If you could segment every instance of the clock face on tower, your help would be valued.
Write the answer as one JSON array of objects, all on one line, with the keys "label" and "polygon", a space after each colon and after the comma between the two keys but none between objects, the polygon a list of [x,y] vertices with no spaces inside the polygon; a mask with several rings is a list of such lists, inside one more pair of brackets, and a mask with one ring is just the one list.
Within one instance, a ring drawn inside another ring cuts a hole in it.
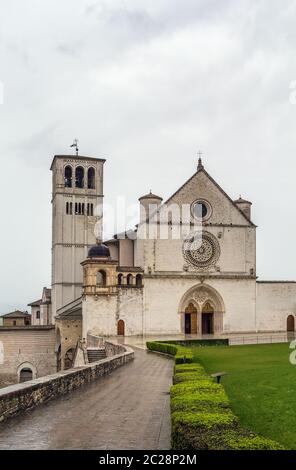
[{"label": "clock face on tower", "polygon": [[208,232],[194,232],[189,235],[185,240],[183,246],[183,254],[185,259],[191,266],[199,268],[206,268],[211,266],[216,263],[219,258],[220,254],[220,247],[217,239],[213,235]]}]

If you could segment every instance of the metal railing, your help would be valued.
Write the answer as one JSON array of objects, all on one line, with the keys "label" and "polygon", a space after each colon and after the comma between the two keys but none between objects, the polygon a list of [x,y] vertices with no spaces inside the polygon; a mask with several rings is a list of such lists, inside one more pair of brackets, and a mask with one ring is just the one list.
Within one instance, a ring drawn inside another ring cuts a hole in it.
[{"label": "metal railing", "polygon": [[260,344],[268,344],[283,343],[287,343],[295,339],[295,333],[291,333],[277,334],[266,334],[250,335],[229,337],[229,345]]}]

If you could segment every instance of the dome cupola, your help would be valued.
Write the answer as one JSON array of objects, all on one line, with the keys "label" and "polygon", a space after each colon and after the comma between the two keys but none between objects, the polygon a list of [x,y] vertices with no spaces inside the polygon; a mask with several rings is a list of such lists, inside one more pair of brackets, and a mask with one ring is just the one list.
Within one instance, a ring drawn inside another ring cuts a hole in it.
[{"label": "dome cupola", "polygon": [[97,244],[92,246],[89,250],[88,253],[88,258],[110,258],[110,251],[108,246],[100,242],[97,242]]}]

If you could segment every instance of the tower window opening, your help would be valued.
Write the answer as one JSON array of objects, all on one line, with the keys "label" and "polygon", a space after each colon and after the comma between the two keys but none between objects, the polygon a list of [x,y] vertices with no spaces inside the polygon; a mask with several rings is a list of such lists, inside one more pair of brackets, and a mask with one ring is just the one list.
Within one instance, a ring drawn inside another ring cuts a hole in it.
[{"label": "tower window opening", "polygon": [[72,215],[72,202],[67,202],[66,205],[66,214],[71,215]]},{"label": "tower window opening", "polygon": [[71,188],[72,186],[72,167],[70,166],[66,166],[65,168],[64,177],[64,181],[65,187]]},{"label": "tower window opening", "polygon": [[106,272],[102,270],[101,270],[97,272],[97,277],[96,282],[97,286],[101,287],[106,286]]},{"label": "tower window opening", "polygon": [[89,216],[93,216],[93,205],[92,203],[88,203],[87,206],[87,215]]},{"label": "tower window opening", "polygon": [[137,274],[136,279],[136,285],[138,288],[142,287],[142,276],[141,274]]},{"label": "tower window opening", "polygon": [[88,169],[88,189],[95,189],[95,171],[92,167]]},{"label": "tower window opening", "polygon": [[[78,215],[84,215],[85,211],[85,204],[83,203],[75,203],[75,214]],[[72,207],[71,209],[71,214],[72,212]]]},{"label": "tower window opening", "polygon": [[122,286],[123,282],[123,274],[119,274],[118,277],[118,286]]},{"label": "tower window opening", "polygon": [[75,176],[76,188],[83,188],[84,186],[84,169],[80,166],[76,168],[75,172]]},{"label": "tower window opening", "polygon": [[132,286],[133,277],[132,274],[128,274],[127,279],[127,284],[128,286]]}]

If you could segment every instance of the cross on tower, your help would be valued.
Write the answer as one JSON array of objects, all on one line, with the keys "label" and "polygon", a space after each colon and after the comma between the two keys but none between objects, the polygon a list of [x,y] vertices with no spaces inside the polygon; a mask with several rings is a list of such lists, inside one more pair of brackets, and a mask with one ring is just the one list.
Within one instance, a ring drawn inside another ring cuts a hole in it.
[{"label": "cross on tower", "polygon": [[69,147],[75,147],[76,155],[77,157],[78,155],[79,150],[78,147],[78,139],[74,139],[73,144]]},{"label": "cross on tower", "polygon": [[201,156],[202,158],[203,153],[199,150],[197,153],[198,159],[198,166],[197,168],[199,169],[203,168],[202,160]]}]

